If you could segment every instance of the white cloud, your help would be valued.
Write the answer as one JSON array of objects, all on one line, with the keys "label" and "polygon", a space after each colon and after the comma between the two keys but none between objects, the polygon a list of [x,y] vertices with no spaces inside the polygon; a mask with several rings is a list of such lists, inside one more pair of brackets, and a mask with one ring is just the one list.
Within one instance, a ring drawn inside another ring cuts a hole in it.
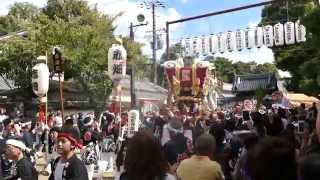
[{"label": "white cloud", "polygon": [[[106,14],[112,15],[116,15],[122,11],[123,15],[117,18],[114,24],[116,26],[115,35],[129,36],[129,27],[131,22],[134,24],[139,24],[136,18],[138,14],[144,14],[145,18],[145,22],[148,22],[148,25],[135,28],[135,40],[139,42],[146,44],[142,49],[144,53],[150,56],[152,52],[150,45],[150,43],[152,40],[152,33],[151,35],[152,27],[152,14],[151,9],[141,8],[140,2],[135,2],[127,0],[90,0],[89,2],[91,6],[97,5],[98,9],[102,12]],[[168,21],[176,20],[181,18],[180,14],[173,8],[168,8],[164,9],[159,7],[156,11],[156,23],[157,29],[165,29],[166,23]],[[170,30],[173,31],[179,27],[179,24],[174,26],[170,26]],[[157,51],[157,57],[159,58],[165,49]],[[162,38],[165,39],[165,33],[163,32]]]},{"label": "white cloud", "polygon": [[181,1],[181,3],[185,4],[189,1],[187,0],[179,0]]},{"label": "white cloud", "polygon": [[222,54],[217,54],[216,56],[220,57],[224,57],[229,59],[235,62],[241,61],[242,62],[251,62],[253,61],[259,64],[268,63],[273,63],[274,61],[274,55],[271,49],[264,46],[260,48],[254,48],[250,50],[246,50],[243,52],[238,52],[236,51],[231,53],[229,52]]}]

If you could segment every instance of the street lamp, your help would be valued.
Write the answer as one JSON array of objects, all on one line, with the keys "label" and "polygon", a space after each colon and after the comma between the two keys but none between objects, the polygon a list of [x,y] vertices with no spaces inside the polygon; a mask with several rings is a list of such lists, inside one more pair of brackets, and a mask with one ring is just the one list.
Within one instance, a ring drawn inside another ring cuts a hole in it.
[{"label": "street lamp", "polygon": [[[130,89],[131,105],[131,109],[137,108],[136,107],[136,102],[135,85],[135,72],[133,63],[131,63],[130,78]],[[148,22],[144,23],[142,23],[145,19],[144,15],[143,14],[139,14],[137,17],[139,24],[135,25],[133,25],[132,21],[130,24],[130,41],[134,42],[134,33],[133,28],[136,27],[144,26],[148,25]]]}]

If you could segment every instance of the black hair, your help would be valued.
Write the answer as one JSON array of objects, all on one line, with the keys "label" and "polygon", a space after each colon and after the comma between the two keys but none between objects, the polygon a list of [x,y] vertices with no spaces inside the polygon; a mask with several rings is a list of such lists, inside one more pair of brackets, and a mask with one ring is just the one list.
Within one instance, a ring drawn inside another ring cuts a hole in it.
[{"label": "black hair", "polygon": [[310,154],[301,160],[299,166],[299,175],[301,180],[314,180],[319,178],[320,176],[320,170],[319,172],[320,166],[320,155],[318,154]]}]

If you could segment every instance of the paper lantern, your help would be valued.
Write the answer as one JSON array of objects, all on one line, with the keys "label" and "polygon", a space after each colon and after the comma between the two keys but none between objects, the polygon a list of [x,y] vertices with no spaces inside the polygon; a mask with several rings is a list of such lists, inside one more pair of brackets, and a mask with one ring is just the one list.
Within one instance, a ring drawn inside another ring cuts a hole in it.
[{"label": "paper lantern", "polygon": [[49,71],[48,66],[44,63],[38,63],[40,64],[36,64],[32,69],[32,85],[33,91],[38,97],[42,97],[46,95],[48,91],[49,87]]},{"label": "paper lantern", "polygon": [[220,53],[224,53],[226,50],[226,34],[224,33],[219,33],[218,38],[218,49]]},{"label": "paper lantern", "polygon": [[128,114],[128,127],[127,131],[128,133],[128,137],[132,137],[135,133],[136,132],[138,131],[140,126],[139,111],[135,110],[130,110]]},{"label": "paper lantern", "polygon": [[197,55],[201,53],[201,43],[202,43],[200,38],[196,37],[195,36],[192,40],[192,55]]},{"label": "paper lantern", "polygon": [[278,23],[274,25],[274,42],[275,46],[280,46],[284,45],[284,28],[283,24],[279,23]]},{"label": "paper lantern", "polygon": [[218,36],[214,34],[211,34],[211,42],[210,40],[211,44],[210,52],[213,54],[217,53],[219,51],[218,44]]},{"label": "paper lantern", "polygon": [[300,21],[297,21],[295,24],[295,29],[296,33],[295,34],[297,43],[305,42],[306,40],[306,29],[304,25],[300,24]]},{"label": "paper lantern", "polygon": [[108,69],[109,75],[113,81],[120,81],[126,74],[126,67],[127,53],[125,49],[122,45],[116,44],[112,44],[112,46],[113,47],[109,48],[108,55]]},{"label": "paper lantern", "polygon": [[245,48],[245,34],[243,30],[237,30],[236,33],[236,47],[238,51],[243,51],[241,50]]},{"label": "paper lantern", "polygon": [[190,38],[186,38],[185,41],[185,47],[186,55],[190,55],[189,56],[191,55],[193,50],[192,51],[192,46],[191,39]]},{"label": "paper lantern", "polygon": [[228,31],[227,34],[227,38],[226,42],[227,50],[230,52],[234,51],[236,47],[236,40],[235,33],[231,31]]},{"label": "paper lantern", "polygon": [[250,49],[254,48],[255,44],[255,33],[254,29],[250,28],[247,28],[245,31],[245,47],[249,49]]},{"label": "paper lantern", "polygon": [[203,36],[200,38],[201,42],[201,50],[200,54],[204,54],[202,55],[206,54],[210,53],[209,52],[208,48],[209,49],[208,45],[209,47],[209,43],[207,42],[207,38],[204,36]]},{"label": "paper lantern", "polygon": [[295,43],[295,30],[294,26],[295,26],[293,22],[287,22],[284,24],[285,38],[285,42],[287,45],[291,45]]},{"label": "paper lantern", "polygon": [[257,48],[259,48],[263,46],[263,28],[261,27],[257,27],[255,31],[255,44]]},{"label": "paper lantern", "polygon": [[273,26],[269,25],[265,26],[263,30],[264,30],[264,40],[265,46],[270,47],[272,47],[274,45],[273,34]]},{"label": "paper lantern", "polygon": [[204,54],[208,55],[210,52],[210,36],[206,36],[202,37],[204,38]]}]

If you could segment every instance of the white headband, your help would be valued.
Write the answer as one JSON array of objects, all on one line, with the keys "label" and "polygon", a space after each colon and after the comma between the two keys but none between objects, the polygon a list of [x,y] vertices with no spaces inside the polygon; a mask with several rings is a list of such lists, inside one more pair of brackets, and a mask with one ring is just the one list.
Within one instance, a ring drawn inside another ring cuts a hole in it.
[{"label": "white headband", "polygon": [[6,141],[6,145],[10,145],[20,148],[22,150],[26,150],[26,145],[21,141],[13,139],[10,139]]}]

